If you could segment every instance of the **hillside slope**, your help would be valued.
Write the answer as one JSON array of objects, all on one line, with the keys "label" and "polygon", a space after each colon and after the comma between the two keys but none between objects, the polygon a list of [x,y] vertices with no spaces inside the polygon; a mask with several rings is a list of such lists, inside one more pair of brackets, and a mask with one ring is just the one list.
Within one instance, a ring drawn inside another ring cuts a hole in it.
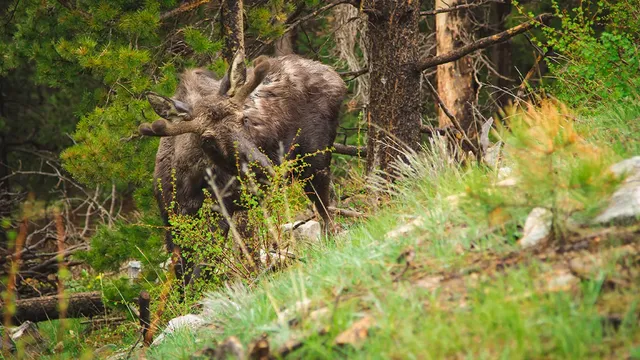
[{"label": "hillside slope", "polygon": [[[357,359],[454,358],[521,359],[544,358],[640,358],[640,327],[638,322],[640,291],[640,223],[632,220],[618,225],[593,225],[591,220],[607,206],[608,199],[623,181],[606,170],[614,163],[640,153],[640,107],[627,105],[591,118],[565,116],[570,112],[561,106],[547,105],[515,117],[510,132],[499,133],[506,145],[501,163],[493,168],[477,165],[462,168],[451,164],[437,146],[412,158],[411,166],[399,166],[404,174],[386,194],[391,200],[378,213],[335,238],[312,247],[296,263],[282,271],[261,278],[250,286],[236,284],[206,296],[203,317],[210,322],[196,333],[180,330],[142,356],[159,359],[220,358],[223,349],[235,349],[252,358]],[[524,249],[521,242],[528,213],[537,206],[549,210],[553,222],[549,235],[538,245]]]}]

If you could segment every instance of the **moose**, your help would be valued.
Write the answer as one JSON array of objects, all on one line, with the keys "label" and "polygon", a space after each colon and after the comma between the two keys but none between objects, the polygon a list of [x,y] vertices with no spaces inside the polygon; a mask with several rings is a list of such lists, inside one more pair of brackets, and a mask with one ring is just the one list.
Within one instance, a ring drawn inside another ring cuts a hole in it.
[{"label": "moose", "polygon": [[[200,69],[185,71],[174,97],[168,98],[149,92],[147,97],[153,109],[162,119],[139,125],[140,135],[162,137],[156,160],[155,176],[161,183],[162,192],[171,191],[171,171],[175,168],[177,201],[182,205],[182,214],[195,213],[204,201],[202,189],[208,186],[204,174],[208,168],[214,175],[216,184],[222,184],[255,168],[255,174],[264,177],[264,172],[281,163],[284,149],[290,149],[284,159],[303,159],[307,166],[302,171],[301,178],[306,179],[305,191],[323,220],[323,229],[327,233],[331,220],[329,210],[331,148],[336,137],[339,111],[346,92],[345,83],[333,69],[319,62],[292,55],[272,58],[261,56],[254,60],[254,67],[245,70],[243,53],[238,52],[224,78],[219,83],[206,71]],[[224,205],[230,213],[237,209],[232,196],[224,199]],[[168,220],[163,197],[157,193],[157,197],[166,225]],[[170,233],[166,238],[168,250],[175,248]]]},{"label": "moose", "polygon": [[[179,206],[178,212],[183,215],[195,215],[201,207],[205,199],[203,189],[207,188],[205,177],[206,170],[214,166],[204,153],[198,137],[192,133],[179,136],[161,138],[156,156],[154,174],[154,194],[165,226],[169,227],[169,210],[167,206],[171,201],[171,197],[175,192],[175,201]],[[192,108],[203,97],[212,96],[218,93],[220,88],[220,81],[216,79],[212,72],[202,68],[185,70],[181,75],[179,83],[173,98],[180,109]],[[175,264],[176,276],[188,282],[191,276],[184,271],[190,257],[181,258]],[[165,230],[165,248],[172,254],[175,250],[180,255],[180,249],[176,247],[171,230]],[[149,101],[157,103],[158,95],[149,92],[147,96]],[[173,121],[180,121],[176,116],[164,114]],[[219,181],[225,181],[229,179],[221,177]],[[220,223],[221,228],[226,224]]]}]

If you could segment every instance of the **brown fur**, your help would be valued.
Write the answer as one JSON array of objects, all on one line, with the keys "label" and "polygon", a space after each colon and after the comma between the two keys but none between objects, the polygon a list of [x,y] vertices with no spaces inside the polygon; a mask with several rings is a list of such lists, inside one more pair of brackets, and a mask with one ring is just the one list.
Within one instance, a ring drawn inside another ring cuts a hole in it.
[{"label": "brown fur", "polygon": [[[312,178],[305,190],[322,216],[326,228],[330,220],[326,207],[329,201],[330,169],[331,154],[327,152],[317,153],[331,147],[335,139],[338,123],[339,110],[346,91],[346,86],[338,74],[331,68],[318,62],[292,55],[275,58],[261,57],[255,60],[255,69],[249,69],[246,83],[232,89],[229,80],[234,74],[228,74],[221,82],[217,93],[202,91],[199,96],[183,97],[189,105],[188,122],[171,123],[163,120],[141,125],[140,132],[145,135],[166,136],[170,139],[188,136],[189,156],[184,157],[190,166],[198,162],[195,157],[204,154],[215,166],[213,170],[218,179],[238,175],[254,160],[267,169],[272,164],[280,164],[283,155],[293,159],[299,155],[316,154],[304,159],[309,165],[301,175],[305,178]],[[181,177],[193,173],[183,168]],[[236,151],[240,162],[240,170],[236,165]],[[173,164],[178,168],[185,164]],[[195,151],[196,144],[201,147]],[[196,170],[205,167],[199,165]],[[161,113],[155,105],[156,112]]]},{"label": "brown fur", "polygon": [[[172,200],[174,190],[173,185],[172,171],[175,171],[175,199],[177,203],[177,213],[184,215],[195,215],[204,202],[204,194],[202,190],[208,186],[205,180],[205,170],[214,166],[203,152],[199,135],[188,133],[177,136],[161,138],[157,153],[154,174],[154,192],[165,226],[169,227],[169,215],[167,207]],[[181,76],[180,82],[173,98],[193,107],[205,96],[217,93],[220,87],[220,81],[215,79],[212,73],[204,69],[192,69],[184,72]],[[167,229],[165,233],[165,245],[169,253],[173,253],[175,246],[171,230]],[[178,266],[178,275],[181,276],[183,272],[182,266]]]}]

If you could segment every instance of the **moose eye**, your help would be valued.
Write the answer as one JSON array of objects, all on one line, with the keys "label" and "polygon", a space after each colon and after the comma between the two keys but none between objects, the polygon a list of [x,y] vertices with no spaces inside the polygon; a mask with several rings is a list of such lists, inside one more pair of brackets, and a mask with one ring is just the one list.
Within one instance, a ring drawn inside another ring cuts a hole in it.
[{"label": "moose eye", "polygon": [[249,118],[245,116],[244,118],[243,116],[243,125],[246,127],[250,126],[250,122]]}]

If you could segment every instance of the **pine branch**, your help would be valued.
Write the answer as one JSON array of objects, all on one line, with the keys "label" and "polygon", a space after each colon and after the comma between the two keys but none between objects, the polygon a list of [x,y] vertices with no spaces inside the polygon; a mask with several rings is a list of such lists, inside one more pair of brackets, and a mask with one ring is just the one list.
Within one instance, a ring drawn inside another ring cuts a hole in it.
[{"label": "pine branch", "polygon": [[417,66],[417,70],[421,72],[425,70],[439,65],[457,60],[477,50],[486,48],[507,41],[513,37],[529,30],[538,24],[543,23],[552,17],[552,15],[547,13],[539,15],[533,20],[519,25],[497,34],[489,36],[445,54],[429,58],[421,62]]}]

